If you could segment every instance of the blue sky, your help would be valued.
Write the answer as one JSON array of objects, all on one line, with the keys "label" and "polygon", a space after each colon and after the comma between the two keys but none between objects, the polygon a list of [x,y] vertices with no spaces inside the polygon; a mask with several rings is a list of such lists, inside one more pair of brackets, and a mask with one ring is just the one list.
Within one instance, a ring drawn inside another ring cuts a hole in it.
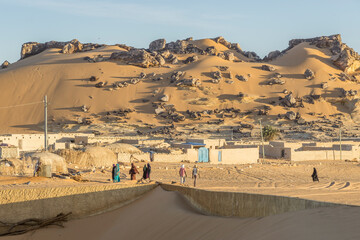
[{"label": "blue sky", "polygon": [[123,43],[132,46],[146,48],[151,41],[160,38],[165,38],[168,42],[192,36],[196,39],[223,36],[229,41],[239,43],[243,50],[256,52],[261,56],[265,56],[269,51],[286,49],[289,39],[298,38],[304,38],[341,33],[344,42],[360,52],[360,1],[354,0],[337,1],[333,0],[279,0],[217,1],[209,0],[205,1],[143,0],[122,1],[106,0],[0,0],[0,15],[2,20],[0,38],[0,64],[5,60],[12,62],[19,60],[22,43],[31,41],[42,42],[53,40],[60,41],[66,41],[76,38],[83,42],[89,42],[110,44]]}]

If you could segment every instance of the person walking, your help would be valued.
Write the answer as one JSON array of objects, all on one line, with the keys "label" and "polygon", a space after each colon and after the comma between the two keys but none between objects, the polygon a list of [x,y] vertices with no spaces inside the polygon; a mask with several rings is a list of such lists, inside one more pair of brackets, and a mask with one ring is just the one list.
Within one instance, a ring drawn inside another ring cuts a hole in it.
[{"label": "person walking", "polygon": [[131,180],[136,180],[136,174],[140,174],[139,173],[135,165],[133,164],[135,163],[131,163],[131,169],[129,171],[130,177],[131,175]]},{"label": "person walking", "polygon": [[198,170],[197,165],[194,165],[192,172],[192,177],[194,180],[194,187],[196,187],[196,182],[198,176],[200,178],[199,168]]},{"label": "person walking", "polygon": [[183,165],[181,165],[181,167],[179,171],[180,179],[180,184],[184,184],[185,182],[185,177],[187,177],[187,172],[186,174],[185,166]]},{"label": "person walking", "polygon": [[147,178],[147,165],[145,164],[143,168],[143,175],[142,179],[146,180]]},{"label": "person walking", "polygon": [[149,162],[147,165],[146,178],[149,179],[150,182],[150,180],[151,166]]},{"label": "person walking", "polygon": [[313,172],[311,176],[314,182],[316,181],[320,182],[319,181],[316,168],[314,166],[313,171]]}]

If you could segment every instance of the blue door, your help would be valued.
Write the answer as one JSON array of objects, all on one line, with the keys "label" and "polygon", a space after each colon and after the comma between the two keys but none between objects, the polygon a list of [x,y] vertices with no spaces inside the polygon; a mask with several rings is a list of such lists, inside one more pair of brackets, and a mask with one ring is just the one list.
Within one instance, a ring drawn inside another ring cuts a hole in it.
[{"label": "blue door", "polygon": [[222,162],[222,152],[220,151],[218,151],[218,162]]},{"label": "blue door", "polygon": [[198,162],[209,162],[209,154],[207,153],[210,151],[206,148],[205,147],[201,147],[200,149],[199,147],[198,154]]}]

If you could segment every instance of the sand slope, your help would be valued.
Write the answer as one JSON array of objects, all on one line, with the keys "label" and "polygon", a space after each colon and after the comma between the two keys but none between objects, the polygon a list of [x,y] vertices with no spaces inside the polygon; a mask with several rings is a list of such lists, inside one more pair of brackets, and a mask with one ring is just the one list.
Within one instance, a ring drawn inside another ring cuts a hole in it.
[{"label": "sand slope", "polygon": [[260,239],[291,239],[295,240],[306,239],[322,239],[326,240],[351,239],[360,239],[359,227],[360,209],[348,207],[330,208],[322,208],[288,213],[269,217],[244,219],[215,217],[202,215],[190,207],[178,193],[164,191],[160,187],[147,194],[142,198],[129,205],[115,211],[85,219],[69,221],[64,229],[46,229],[20,236],[2,238],[5,239],[122,239],[218,239]]},{"label": "sand slope", "polygon": [[[297,109],[305,118],[310,117],[307,112],[316,112],[328,115],[340,112],[347,114],[349,110],[345,109],[341,104],[328,101],[328,98],[341,96],[340,88],[359,90],[355,82],[335,80],[329,81],[330,75],[337,76],[341,71],[334,66],[330,60],[331,54],[325,49],[320,49],[307,43],[301,43],[280,57],[269,63],[281,73],[286,81],[285,85],[265,85],[274,73],[260,70],[262,63],[247,62],[247,58],[239,53],[235,54],[237,59],[245,60],[245,62],[233,62],[222,59],[216,56],[199,55],[199,61],[189,64],[167,64],[163,67],[143,68],[110,61],[90,63],[82,58],[89,56],[91,57],[100,54],[108,58],[113,51],[126,51],[118,46],[105,46],[92,51],[72,54],[61,54],[58,49],[49,49],[39,54],[12,64],[6,69],[0,71],[0,88],[3,92],[0,96],[0,115],[6,117],[0,117],[0,133],[29,131],[34,129],[34,124],[42,123],[43,115],[43,107],[41,103],[33,105],[13,108],[2,108],[8,106],[41,101],[44,95],[48,95],[49,103],[49,119],[54,120],[54,124],[64,122],[75,122],[80,117],[89,117],[96,121],[103,121],[101,114],[121,108],[133,108],[137,112],[130,115],[129,123],[143,122],[157,124],[167,123],[164,119],[155,117],[153,102],[158,101],[159,97],[167,93],[170,97],[169,104],[174,104],[176,110],[183,113],[187,110],[200,110],[232,107],[239,108],[243,111],[254,110],[267,106],[271,107],[269,118],[275,118],[279,113],[284,114],[289,109],[279,106],[279,97],[284,97],[283,90],[292,91],[295,97],[301,97],[311,94],[321,94],[324,99],[311,104],[305,103],[305,108]],[[186,71],[186,78],[194,77],[202,80],[202,87],[190,89],[179,88],[170,83],[170,74],[177,70]],[[127,81],[134,77],[138,77],[141,72],[148,73],[156,73],[156,77],[148,77],[138,84],[112,91],[111,84],[117,81]],[[192,41],[202,49],[213,45],[218,52],[230,51],[225,46],[208,39]],[[218,84],[211,83],[212,72],[220,70],[216,66],[228,66],[228,70],[223,72],[223,80]],[[87,80],[93,75],[100,77],[100,81],[108,82],[108,86],[104,88],[95,88],[94,83]],[[313,80],[304,79],[303,73],[308,68],[312,69],[317,77]],[[235,78],[235,74],[242,75],[250,75],[248,82],[241,82]],[[248,93],[249,101],[241,102],[238,96],[239,92]],[[90,113],[82,113],[81,108],[82,104],[90,107]],[[319,86],[323,82],[328,82],[329,88],[324,90]],[[182,54],[177,56],[181,60],[194,54]],[[153,78],[164,77],[159,81],[153,81]],[[229,71],[233,77],[229,80]],[[193,122],[188,119],[184,123]],[[154,94],[154,89],[159,92]],[[275,105],[270,103],[275,100]]]}]

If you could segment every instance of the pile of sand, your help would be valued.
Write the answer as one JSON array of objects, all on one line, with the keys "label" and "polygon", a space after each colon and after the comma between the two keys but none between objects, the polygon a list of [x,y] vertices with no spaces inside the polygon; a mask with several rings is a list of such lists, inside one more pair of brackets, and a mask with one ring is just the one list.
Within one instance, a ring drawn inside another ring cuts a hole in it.
[{"label": "pile of sand", "polygon": [[33,174],[35,165],[33,163],[30,158],[24,158],[23,160],[15,159],[11,159],[1,160],[0,163],[0,175],[7,176],[15,176],[19,175],[21,176],[28,175],[28,176]]},{"label": "pile of sand", "polygon": [[143,152],[134,146],[129,144],[121,143],[115,143],[113,144],[108,145],[105,147],[111,150],[115,153],[124,153],[135,154],[139,154]]},{"label": "pile of sand", "polygon": [[59,154],[65,158],[67,163],[89,168],[92,167],[102,167],[113,166],[111,165],[117,162],[117,157],[115,153],[109,149],[104,147],[87,147],[84,151],[68,150],[62,150],[58,151]]},{"label": "pile of sand", "polygon": [[39,162],[41,167],[41,165],[51,165],[51,169],[53,173],[59,172],[63,173],[67,173],[68,171],[66,162],[64,158],[56,154],[47,152],[42,152],[40,153],[35,153],[30,156],[33,162]]}]

